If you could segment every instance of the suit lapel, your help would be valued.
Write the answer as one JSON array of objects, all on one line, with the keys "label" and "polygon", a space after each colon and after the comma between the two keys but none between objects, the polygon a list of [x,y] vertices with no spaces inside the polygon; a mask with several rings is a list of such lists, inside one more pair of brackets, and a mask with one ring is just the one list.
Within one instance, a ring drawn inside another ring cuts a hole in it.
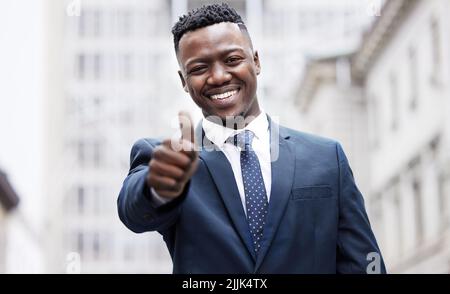
[{"label": "suit lapel", "polygon": [[[253,248],[252,241],[248,224],[235,180],[231,165],[228,161],[223,152],[209,149],[215,147],[204,135],[203,137],[203,147],[199,155],[206,165],[211,175],[228,212],[233,223],[240,237],[255,262],[256,258]],[[196,138],[199,139],[200,135]]]},{"label": "suit lapel", "polygon": [[267,253],[281,220],[287,205],[291,191],[294,177],[295,165],[295,157],[294,148],[285,129],[281,128],[269,119],[270,127],[271,154],[272,162],[271,168],[272,180],[269,207],[266,224],[264,228],[262,247],[257,257],[254,271],[256,272],[262,263]]}]

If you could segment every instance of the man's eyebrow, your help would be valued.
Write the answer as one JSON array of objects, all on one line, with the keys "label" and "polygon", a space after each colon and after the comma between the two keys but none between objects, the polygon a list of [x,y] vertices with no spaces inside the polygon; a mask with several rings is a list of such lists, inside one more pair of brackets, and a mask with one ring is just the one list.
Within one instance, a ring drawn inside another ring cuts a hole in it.
[{"label": "man's eyebrow", "polygon": [[[236,51],[238,51],[243,54],[245,54],[245,50],[243,48],[239,47],[231,47],[233,48],[229,48],[220,53],[220,55],[224,56]],[[186,68],[193,63],[202,62],[206,62],[210,59],[207,57],[200,57],[198,58],[194,58],[188,59],[186,63],[185,64]]]}]

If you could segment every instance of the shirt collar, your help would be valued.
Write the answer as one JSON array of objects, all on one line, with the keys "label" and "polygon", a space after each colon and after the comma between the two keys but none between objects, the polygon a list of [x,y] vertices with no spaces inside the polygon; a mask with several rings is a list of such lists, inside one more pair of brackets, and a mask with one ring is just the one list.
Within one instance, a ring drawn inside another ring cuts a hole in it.
[{"label": "shirt collar", "polygon": [[243,129],[236,130],[229,128],[223,126],[212,122],[204,118],[202,120],[202,126],[206,137],[217,146],[221,148],[225,143],[228,138],[245,130],[249,130],[252,131],[257,139],[261,139],[267,133],[269,126],[267,116],[265,112],[261,110],[261,113]]}]

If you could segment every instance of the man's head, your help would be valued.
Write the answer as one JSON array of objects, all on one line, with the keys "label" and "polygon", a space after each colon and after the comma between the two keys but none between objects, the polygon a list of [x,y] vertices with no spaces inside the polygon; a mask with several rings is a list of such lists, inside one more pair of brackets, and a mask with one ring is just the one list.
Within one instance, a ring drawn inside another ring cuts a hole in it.
[{"label": "man's head", "polygon": [[260,72],[260,67],[258,53],[253,50],[251,39],[241,18],[234,9],[225,4],[214,4],[199,8],[181,17],[172,29],[176,54],[180,67],[179,74],[184,90],[189,93],[193,100],[202,110],[205,117],[212,116],[219,116],[224,122],[227,117],[241,116],[245,118],[258,115],[260,111],[256,96],[257,76]]}]

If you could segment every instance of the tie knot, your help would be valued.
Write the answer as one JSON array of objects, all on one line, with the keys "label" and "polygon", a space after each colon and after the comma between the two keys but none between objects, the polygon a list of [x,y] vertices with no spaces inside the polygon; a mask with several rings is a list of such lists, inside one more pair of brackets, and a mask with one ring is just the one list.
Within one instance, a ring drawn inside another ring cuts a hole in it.
[{"label": "tie knot", "polygon": [[254,137],[254,133],[248,130],[246,130],[242,132],[235,135],[234,136],[234,145],[235,145],[246,151],[250,150],[252,146],[252,142]]}]

